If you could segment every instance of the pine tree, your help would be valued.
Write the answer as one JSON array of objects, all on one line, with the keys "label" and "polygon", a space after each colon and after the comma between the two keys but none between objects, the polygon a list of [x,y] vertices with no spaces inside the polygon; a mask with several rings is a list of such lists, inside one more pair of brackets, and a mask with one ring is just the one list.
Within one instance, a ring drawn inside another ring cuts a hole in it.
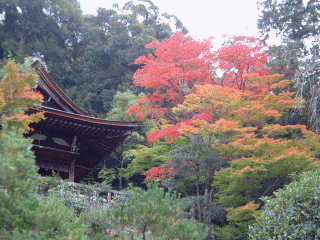
[{"label": "pine tree", "polygon": [[69,209],[60,202],[58,198],[51,196],[46,197],[41,200],[37,194],[38,190],[39,176],[35,162],[35,157],[32,151],[26,149],[33,141],[22,136],[23,130],[18,130],[14,128],[10,131],[4,124],[2,137],[0,139],[0,235],[5,239],[42,239],[52,237],[68,237],[74,239],[86,239],[85,232],[85,226],[81,217],[77,217],[72,210]]},{"label": "pine tree", "polygon": [[0,225],[1,231],[6,230],[11,231],[15,228],[27,229],[32,227],[36,219],[36,213],[34,210],[39,206],[39,202],[36,197],[37,187],[36,182],[37,172],[37,168],[35,164],[35,158],[32,152],[27,150],[27,148],[33,141],[23,138],[21,130],[17,133],[14,131],[8,131],[5,125],[3,127],[3,135],[0,139],[0,184],[1,188],[0,193]]},{"label": "pine tree", "polygon": [[131,186],[122,199],[113,206],[107,215],[110,217],[113,227],[118,229],[123,236],[131,228],[138,230],[138,235],[143,239],[147,239],[148,231],[154,237],[168,237],[166,239],[176,239],[178,235],[184,237],[179,239],[205,239],[208,230],[205,225],[192,222],[182,218],[183,210],[185,206],[178,195],[174,192],[168,191],[154,184],[148,184],[148,189],[144,190],[140,188]]}]

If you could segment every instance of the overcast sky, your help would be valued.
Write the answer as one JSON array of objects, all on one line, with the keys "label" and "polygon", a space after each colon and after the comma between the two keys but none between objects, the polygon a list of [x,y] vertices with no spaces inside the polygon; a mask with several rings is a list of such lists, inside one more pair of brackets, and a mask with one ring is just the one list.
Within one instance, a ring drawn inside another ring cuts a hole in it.
[{"label": "overcast sky", "polygon": [[[258,13],[257,6],[257,0],[178,0],[152,0],[155,5],[158,6],[161,13],[165,12],[176,15],[188,29],[191,37],[206,38],[212,36],[216,38],[214,44],[218,47],[222,43],[221,36],[222,34],[233,35],[242,35],[259,37],[257,26]],[[100,6],[108,9],[112,8],[113,3],[118,3],[120,7],[129,0],[77,0],[80,2],[81,8],[84,14],[96,14],[96,11]]]}]

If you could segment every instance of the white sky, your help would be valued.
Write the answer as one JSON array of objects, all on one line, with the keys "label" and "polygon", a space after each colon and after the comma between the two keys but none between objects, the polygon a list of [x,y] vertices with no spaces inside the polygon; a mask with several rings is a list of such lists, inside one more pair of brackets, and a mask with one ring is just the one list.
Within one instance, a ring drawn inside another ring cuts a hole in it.
[{"label": "white sky", "polygon": [[[258,12],[256,4],[257,0],[186,0],[151,0],[159,9],[160,13],[166,12],[177,16],[187,28],[191,37],[206,38],[211,36],[215,37],[214,46],[218,48],[222,42],[221,34],[234,35],[242,35],[259,37],[257,26]],[[80,2],[81,8],[84,14],[96,14],[96,11],[100,6],[108,9],[112,8],[113,3],[117,2],[121,8],[128,0],[77,0]]]}]

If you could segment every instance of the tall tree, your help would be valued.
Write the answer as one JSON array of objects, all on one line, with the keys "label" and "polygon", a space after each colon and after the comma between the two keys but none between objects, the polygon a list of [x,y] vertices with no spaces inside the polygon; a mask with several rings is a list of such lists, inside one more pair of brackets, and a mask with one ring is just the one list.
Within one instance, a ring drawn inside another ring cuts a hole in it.
[{"label": "tall tree", "polygon": [[[166,137],[168,140],[177,135],[174,129],[174,125],[180,120],[175,118],[172,108],[183,102],[186,95],[193,92],[195,84],[204,84],[212,81],[212,61],[211,44],[209,39],[201,42],[197,41],[190,37],[184,37],[182,33],[177,32],[170,38],[162,42],[154,41],[145,47],[155,49],[154,55],[150,54],[141,57],[136,60],[136,64],[140,64],[144,66],[136,72],[133,78],[134,83],[136,87],[142,87],[149,91],[145,98],[141,99],[138,104],[130,107],[127,113],[131,114],[136,113],[136,118],[142,120],[146,117],[145,112],[152,118],[155,119],[157,124],[165,124],[167,129],[173,130],[164,132],[160,128],[152,135],[148,133],[148,141],[152,142],[159,138]],[[155,137],[155,134],[160,136]]]},{"label": "tall tree", "polygon": [[[293,93],[287,91],[289,80],[283,80],[281,75],[262,75],[252,74],[245,76],[247,89],[242,90],[210,84],[196,87],[196,91],[192,94],[186,96],[184,103],[175,108],[174,112],[180,116],[188,115],[193,117],[180,123],[177,127],[177,132],[186,137],[200,134],[214,138],[211,151],[229,162],[230,166],[222,169],[214,175],[214,185],[217,190],[215,200],[229,207],[228,219],[233,222],[232,228],[238,233],[229,239],[234,239],[236,235],[246,236],[247,221],[254,219],[253,214],[257,207],[250,208],[252,201],[260,202],[259,197],[272,195],[273,191],[283,187],[287,183],[291,181],[290,174],[310,169],[318,162],[319,136],[309,131],[302,125],[283,125],[282,119],[294,105]],[[236,219],[242,211],[246,213],[246,217]],[[186,160],[193,159],[191,155],[180,158]],[[203,170],[210,176],[210,167]],[[189,153],[191,148],[187,148],[184,153]],[[180,164],[181,169],[185,164]],[[174,172],[174,167],[169,171]]]},{"label": "tall tree", "polygon": [[[140,144],[146,144],[146,133],[150,127],[150,121],[144,121],[137,130],[133,132],[119,148],[113,153],[100,165],[103,169],[95,169],[97,170],[101,170],[97,176],[106,183],[112,183],[114,188],[121,190],[126,183],[125,179],[129,179],[128,178],[136,173],[129,171],[129,174],[127,168],[130,164],[132,160],[132,154],[128,154],[125,152],[129,152],[133,149],[138,149]],[[134,105],[138,103],[138,99],[144,97],[143,92],[136,96],[131,90],[127,90],[124,92],[119,92],[115,95],[111,105],[112,109],[107,113],[107,119],[111,120],[120,121],[134,121],[134,116],[128,116],[124,110],[124,109],[128,109],[129,105]]]},{"label": "tall tree", "polygon": [[320,5],[319,1],[315,0],[309,0],[305,1],[299,0],[265,0],[258,3],[258,7],[261,12],[258,22],[258,26],[261,30],[261,32],[265,38],[268,38],[270,33],[275,30],[277,34],[281,36],[283,42],[287,41],[298,40],[304,40],[309,37],[317,38],[319,34],[320,27],[319,22],[319,13]]},{"label": "tall tree", "polygon": [[314,131],[318,133],[320,128],[319,106],[318,101],[320,95],[319,90],[319,81],[320,63],[319,46],[320,26],[319,22],[320,16],[320,5],[319,1],[315,0],[304,1],[300,0],[286,0],[278,1],[266,0],[258,3],[258,7],[261,13],[259,17],[258,26],[262,35],[267,39],[275,35],[280,36],[282,41],[281,46],[272,48],[273,58],[272,63],[280,67],[280,69],[287,68],[295,71],[293,78],[293,83],[296,87],[297,97],[303,97],[307,99],[306,103],[308,110],[309,126]]},{"label": "tall tree", "polygon": [[218,49],[215,53],[215,57],[217,62],[217,67],[223,72],[223,76],[220,78],[218,78],[218,83],[222,86],[226,86],[235,87],[243,91],[246,87],[245,81],[244,74],[248,73],[257,72],[258,69],[265,65],[268,59],[268,54],[266,50],[265,51],[266,46],[260,39],[252,37],[236,36],[226,38],[224,43],[222,47]]},{"label": "tall tree", "polygon": [[[287,92],[288,80],[282,80],[282,76],[276,75],[267,75],[261,76],[254,74],[246,76],[247,87],[246,91],[209,84],[202,86],[197,86],[197,92],[186,97],[185,102],[175,111],[181,115],[190,112],[194,113],[194,117],[189,121],[182,124],[178,131],[184,135],[197,134],[210,134],[216,136],[218,141],[213,146],[217,152],[231,160],[231,167],[219,172],[219,177],[220,192],[230,191],[231,202],[235,200],[235,189],[238,189],[244,204],[253,200],[258,200],[259,197],[250,196],[250,194],[269,194],[288,180],[288,173],[299,169],[303,169],[309,165],[309,154],[316,158],[316,152],[310,151],[308,146],[313,139],[317,139],[317,135],[313,134],[300,125],[280,125],[281,119],[294,105],[293,93]],[[241,176],[248,179],[249,183],[236,187],[230,182],[235,176],[234,184],[242,182],[237,178]],[[272,170],[267,170],[266,175],[262,174],[265,169],[277,166],[283,164],[283,169],[277,167],[278,171]],[[265,180],[255,180],[243,175],[248,173]],[[300,150],[302,155],[293,153]],[[230,200],[224,199],[222,202],[226,203]],[[268,151],[273,148],[272,154]],[[316,143],[315,150],[319,147]],[[289,165],[284,165],[287,160]],[[261,191],[256,189],[257,185]],[[255,174],[261,171],[260,175]],[[253,183],[255,187],[249,185]]]},{"label": "tall tree", "polygon": [[[250,81],[246,86],[246,74],[265,75],[268,70],[261,67],[267,62],[268,57],[268,53],[263,50],[264,44],[256,38],[234,37],[227,39],[227,43],[213,54],[210,49],[211,45],[209,39],[201,42],[188,38],[184,39],[182,34],[177,33],[166,43],[152,43],[147,47],[157,47],[156,56],[148,56],[137,59],[137,63],[146,65],[136,72],[133,79],[136,86],[140,86],[151,90],[145,99],[141,99],[140,103],[129,108],[129,113],[136,112],[136,117],[141,119],[145,117],[143,110],[147,110],[150,117],[155,119],[160,125],[157,130],[148,134],[148,141],[153,142],[159,139],[164,138],[171,140],[184,134],[179,129],[189,122],[198,119],[204,118],[208,120],[213,118],[212,111],[208,105],[208,109],[192,109],[189,111],[177,110],[186,98],[187,95],[192,96],[196,89],[195,85],[203,85],[215,82],[222,86],[228,86],[230,90],[235,89],[245,90],[252,87],[254,81]],[[223,71],[223,76],[214,78],[213,71]],[[257,92],[265,90],[265,84],[261,79],[262,86],[259,88],[255,85]]]},{"label": "tall tree", "polygon": [[[132,77],[135,70],[139,67],[133,63],[135,59],[150,52],[145,45],[155,40],[161,41],[171,35],[173,31],[168,21],[179,22],[177,18],[168,14],[160,15],[158,7],[153,4],[152,1],[140,1],[138,2],[130,1],[122,7],[116,5],[111,9],[100,8],[97,12],[97,16],[90,15],[85,17],[85,27],[82,42],[81,40],[83,54],[74,67],[75,70],[73,80],[75,85],[68,87],[67,92],[79,105],[94,115],[100,115],[102,118],[111,108],[110,104],[117,91],[123,92],[132,86]],[[181,29],[186,33],[187,31],[181,23],[176,28]]]},{"label": "tall tree", "polygon": [[211,221],[210,210],[209,212],[208,206],[213,202],[215,190],[214,185],[214,179],[215,173],[219,171],[221,168],[226,166],[226,160],[221,156],[217,155],[211,145],[214,144],[214,140],[203,135],[193,135],[190,140],[191,143],[183,146],[176,145],[169,155],[170,163],[168,167],[170,167],[170,176],[178,180],[178,184],[188,185],[190,189],[195,187],[196,191],[196,195],[197,217],[199,221]]},{"label": "tall tree", "polygon": [[18,62],[22,62],[25,56],[36,56],[42,58],[52,77],[65,92],[82,108],[93,115],[104,118],[111,107],[110,103],[117,91],[123,92],[131,87],[133,73],[139,66],[133,64],[135,59],[149,52],[144,46],[154,40],[162,41],[173,33],[171,26],[175,25],[178,30],[187,33],[186,29],[177,17],[166,13],[160,14],[158,7],[154,5],[152,1],[148,0],[136,2],[130,1],[122,7],[116,5],[111,9],[100,8],[95,16],[91,15],[83,16],[79,4],[76,0],[49,0],[41,1],[37,0],[21,1],[6,0],[0,3],[0,13],[3,17],[0,21],[0,38],[1,42],[0,53],[0,58],[4,60],[10,51]]},{"label": "tall tree", "polygon": [[[289,174],[299,171],[305,171],[318,161],[319,136],[312,132],[308,131],[304,125],[287,125],[285,118],[295,105],[294,92],[289,91],[290,81],[279,74],[270,74],[270,70],[266,66],[268,58],[268,54],[256,39],[244,38],[232,38],[231,44],[224,46],[214,54],[209,54],[213,59],[206,61],[219,67],[207,68],[227,73],[222,78],[218,78],[214,81],[195,83],[190,91],[184,96],[174,84],[170,85],[163,81],[160,87],[161,79],[167,76],[170,81],[174,82],[175,78],[169,75],[171,68],[158,77],[159,83],[152,83],[151,76],[155,76],[156,69],[160,64],[156,65],[146,57],[145,68],[137,72],[135,76],[141,77],[135,81],[142,86],[150,87],[151,93],[137,105],[128,110],[135,111],[142,116],[142,110],[149,110],[150,116],[157,120],[159,125],[147,136],[150,143],[163,139],[173,143],[176,139],[178,143],[182,136],[190,139],[194,136],[200,135],[212,138],[211,152],[229,161],[230,166],[219,171],[214,177],[214,185],[218,190],[216,200],[235,209],[229,209],[229,217],[245,236],[246,230],[242,228],[247,225],[241,221],[253,220],[253,213],[257,207],[252,205],[252,201],[259,202],[260,196],[267,196],[287,183],[291,181]],[[193,164],[198,167],[199,172],[204,171],[210,176],[210,168],[203,169],[197,163],[199,151],[192,152],[193,146],[180,151],[181,155],[178,166],[182,169],[194,160]],[[167,103],[165,93],[178,90],[180,98],[175,102]],[[235,216],[247,208],[251,209],[242,220],[236,221]],[[193,79],[201,79],[203,68],[197,71]],[[175,52],[176,47],[172,44],[173,50],[167,46],[165,53]],[[193,63],[198,64],[195,59],[187,65],[192,69]],[[178,65],[173,60],[164,66]],[[150,60],[159,59],[151,55]],[[196,172],[192,175],[195,179],[198,176]],[[151,111],[158,111],[153,116]],[[179,55],[172,59],[180,59]],[[171,175],[175,168],[171,167]],[[174,161],[179,159],[172,156]]]},{"label": "tall tree", "polygon": [[79,4],[76,0],[56,0],[52,1],[48,0],[42,1],[38,0],[22,1],[15,1],[9,0],[0,2],[0,12],[3,16],[0,21],[0,27],[2,40],[1,44],[3,57],[7,56],[10,51],[19,63],[27,56],[34,56],[43,57],[49,68],[53,77],[60,83],[64,79],[67,72],[71,62],[69,56],[71,50],[78,42],[80,38],[80,28],[83,20],[81,10]]}]

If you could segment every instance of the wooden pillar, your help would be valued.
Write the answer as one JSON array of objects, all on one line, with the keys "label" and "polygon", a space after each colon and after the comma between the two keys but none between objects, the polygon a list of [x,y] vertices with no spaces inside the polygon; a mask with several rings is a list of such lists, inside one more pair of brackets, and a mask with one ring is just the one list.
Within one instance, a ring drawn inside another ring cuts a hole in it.
[{"label": "wooden pillar", "polygon": [[75,180],[75,161],[74,159],[69,167],[69,180],[70,182],[74,182]]}]

